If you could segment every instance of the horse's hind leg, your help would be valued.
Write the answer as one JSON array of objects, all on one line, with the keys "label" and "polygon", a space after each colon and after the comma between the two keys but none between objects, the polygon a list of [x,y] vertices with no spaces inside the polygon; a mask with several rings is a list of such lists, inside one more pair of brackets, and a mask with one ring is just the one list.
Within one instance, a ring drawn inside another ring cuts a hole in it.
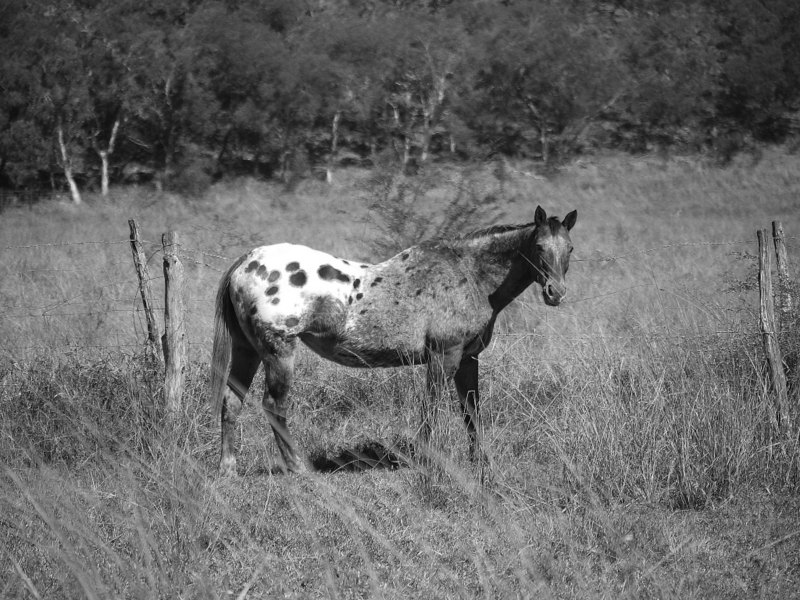
[{"label": "horse's hind leg", "polygon": [[441,404],[442,398],[448,396],[451,390],[449,382],[458,366],[461,355],[461,348],[458,346],[442,349],[430,344],[427,351],[426,385],[427,392],[421,403],[421,414],[420,437],[426,454],[430,455],[432,449],[430,443],[431,433],[436,420],[436,414]]},{"label": "horse's hind leg", "polygon": [[288,401],[288,395],[293,381],[294,363],[294,352],[296,343],[293,341],[280,346],[279,351],[264,359],[265,371],[265,386],[262,404],[271,425],[286,469],[291,472],[303,472],[306,467],[289,432],[287,423]]},{"label": "horse's hind leg", "polygon": [[219,467],[220,473],[224,475],[236,475],[236,422],[242,407],[244,399],[249,389],[260,362],[257,352],[251,346],[240,343],[234,343],[232,347],[231,362],[231,368],[222,400],[221,423],[221,453]]}]

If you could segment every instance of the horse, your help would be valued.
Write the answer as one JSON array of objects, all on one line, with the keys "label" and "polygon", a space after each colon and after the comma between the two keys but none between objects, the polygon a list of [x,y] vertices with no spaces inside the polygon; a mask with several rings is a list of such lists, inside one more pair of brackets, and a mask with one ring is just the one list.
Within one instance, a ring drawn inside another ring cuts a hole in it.
[{"label": "horse", "polygon": [[[490,342],[498,314],[534,282],[540,284],[545,305],[558,306],[566,295],[565,277],[573,247],[569,236],[578,216],[574,209],[561,221],[538,206],[531,224],[493,226],[451,238],[422,242],[376,265],[342,259],[302,245],[283,243],[258,247],[238,258],[223,275],[217,292],[211,371],[211,398],[221,424],[220,474],[236,475],[235,424],[259,364],[265,365],[265,385],[262,404],[273,430],[286,472],[301,472],[307,468],[287,427],[288,394],[291,388],[298,340],[322,357],[344,366],[369,368],[426,365],[426,402],[436,402],[450,382],[454,381],[469,439],[469,458],[485,457],[480,446],[478,374],[478,356]],[[424,413],[419,435],[427,442],[431,427]]]}]

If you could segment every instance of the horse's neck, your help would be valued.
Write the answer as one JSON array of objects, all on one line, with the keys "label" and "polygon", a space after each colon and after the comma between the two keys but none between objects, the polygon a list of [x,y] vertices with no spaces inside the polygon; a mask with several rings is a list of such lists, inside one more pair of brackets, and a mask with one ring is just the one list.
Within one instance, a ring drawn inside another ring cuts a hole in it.
[{"label": "horse's neck", "polygon": [[498,312],[521,294],[533,281],[531,266],[521,252],[520,237],[524,232],[516,232],[516,236],[509,234],[501,234],[470,240],[464,247],[464,251],[472,255],[477,271],[476,276],[481,287],[486,290],[493,309]]},{"label": "horse's neck", "polygon": [[518,260],[514,261],[506,274],[506,276],[497,288],[489,296],[490,304],[497,313],[510,303],[535,281],[525,258],[519,255]]}]

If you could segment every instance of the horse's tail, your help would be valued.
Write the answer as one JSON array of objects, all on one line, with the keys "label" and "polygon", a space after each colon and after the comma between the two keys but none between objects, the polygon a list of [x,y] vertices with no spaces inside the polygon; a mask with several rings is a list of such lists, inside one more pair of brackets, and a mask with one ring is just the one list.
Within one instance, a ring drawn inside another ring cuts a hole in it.
[{"label": "horse's tail", "polygon": [[231,326],[236,326],[236,317],[230,297],[230,281],[231,273],[244,261],[244,255],[234,263],[225,273],[220,282],[216,299],[214,323],[214,334],[211,365],[211,402],[215,417],[221,414],[223,396],[231,366],[232,346]]}]

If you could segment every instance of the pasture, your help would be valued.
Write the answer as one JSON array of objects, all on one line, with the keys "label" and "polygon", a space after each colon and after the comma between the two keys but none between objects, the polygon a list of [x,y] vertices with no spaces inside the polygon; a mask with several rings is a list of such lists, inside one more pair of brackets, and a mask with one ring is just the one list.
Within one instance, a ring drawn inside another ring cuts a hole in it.
[{"label": "pasture", "polygon": [[[0,596],[11,598],[446,598],[790,598],[800,589],[800,445],[770,433],[770,399],[757,322],[755,230],[781,219],[787,234],[790,267],[800,263],[800,162],[795,155],[766,150],[761,158],[718,169],[695,160],[607,157],[573,164],[551,180],[532,176],[522,168],[444,168],[407,183],[359,171],[340,171],[332,185],[307,180],[291,191],[251,180],[219,183],[198,198],[184,198],[135,188],[115,190],[109,202],[90,197],[81,208],[57,201],[0,214],[0,562]],[[239,477],[218,478],[219,427],[207,404],[214,296],[220,275],[236,257],[257,245],[290,240],[354,260],[377,261],[428,233],[449,234],[493,224],[530,222],[537,204],[558,217],[578,209],[567,298],[559,308],[546,307],[534,285],[500,316],[491,345],[480,357],[484,444],[492,462],[487,484],[480,486],[467,456],[468,438],[453,406],[439,406],[432,439],[440,454],[429,472],[409,464],[424,387],[424,368],[352,370],[324,361],[304,348],[298,354],[290,424],[299,446],[317,470],[303,475],[276,475],[279,454],[259,402],[263,376],[259,372],[240,420]],[[144,236],[159,303],[160,235],[171,228],[180,232],[187,279],[187,330],[190,354],[182,417],[169,427],[159,404],[162,378],[143,358],[143,323],[127,238],[127,219],[135,217]],[[783,341],[786,351],[800,347],[792,326]]]}]

